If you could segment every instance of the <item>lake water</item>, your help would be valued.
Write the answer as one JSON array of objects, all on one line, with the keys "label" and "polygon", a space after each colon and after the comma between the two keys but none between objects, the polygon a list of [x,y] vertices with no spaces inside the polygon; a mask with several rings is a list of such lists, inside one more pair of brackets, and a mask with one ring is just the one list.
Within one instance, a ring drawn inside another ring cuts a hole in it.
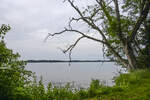
[{"label": "lake water", "polygon": [[26,69],[30,70],[36,73],[38,79],[39,79],[41,75],[43,78],[43,82],[46,86],[47,85],[49,81],[50,82],[57,84],[58,83],[63,83],[72,82],[76,84],[77,86],[82,87],[88,87],[92,79],[97,79],[103,82],[105,82],[106,85],[113,85],[113,80],[112,82],[113,77],[117,76],[119,74],[120,70],[124,70],[120,67],[115,65],[114,63],[110,62],[103,63],[99,62],[88,62],[86,63],[71,63],[70,67],[68,63],[28,63],[26,67]]}]

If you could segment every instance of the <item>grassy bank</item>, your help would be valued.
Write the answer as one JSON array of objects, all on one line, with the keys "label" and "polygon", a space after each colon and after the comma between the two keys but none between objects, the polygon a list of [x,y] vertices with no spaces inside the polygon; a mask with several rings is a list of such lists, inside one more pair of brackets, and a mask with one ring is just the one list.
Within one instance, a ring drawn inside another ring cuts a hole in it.
[{"label": "grassy bank", "polygon": [[103,86],[98,88],[92,91],[95,91],[95,96],[93,98],[85,99],[86,100],[150,100],[150,71],[149,69],[147,70],[140,70],[128,73],[129,74],[123,74],[119,76],[119,77],[115,79],[116,85],[112,87],[107,87]]}]

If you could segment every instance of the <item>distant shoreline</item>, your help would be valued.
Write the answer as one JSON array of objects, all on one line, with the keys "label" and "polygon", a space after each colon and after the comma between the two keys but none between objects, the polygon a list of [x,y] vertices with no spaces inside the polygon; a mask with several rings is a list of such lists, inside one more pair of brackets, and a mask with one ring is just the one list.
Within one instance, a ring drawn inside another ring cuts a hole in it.
[{"label": "distant shoreline", "polygon": [[75,62],[113,62],[115,61],[107,60],[70,60],[72,61],[66,60],[28,60],[24,62],[31,63],[62,63]]}]

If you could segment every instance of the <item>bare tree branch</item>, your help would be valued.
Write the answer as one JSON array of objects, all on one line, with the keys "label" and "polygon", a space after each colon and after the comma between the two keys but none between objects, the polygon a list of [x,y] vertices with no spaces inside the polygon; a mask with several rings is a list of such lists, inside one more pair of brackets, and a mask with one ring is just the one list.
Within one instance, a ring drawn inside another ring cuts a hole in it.
[{"label": "bare tree branch", "polygon": [[63,51],[65,54],[68,50],[69,52],[69,59],[71,59],[71,54],[72,50],[76,45],[82,38],[86,38],[91,40],[96,41],[100,43],[105,44],[114,54],[118,59],[124,63],[124,65],[127,65],[126,59],[125,61],[115,50],[109,43],[95,38],[87,35],[84,33],[77,30],[74,30],[70,29],[72,30],[66,29],[58,33],[51,34],[50,33],[48,37],[51,36],[53,36],[61,34],[67,32],[75,32],[81,34],[79,35],[83,35],[81,37],[77,39],[77,40],[74,44],[69,46],[66,50],[63,50]]},{"label": "bare tree branch", "polygon": [[106,44],[105,41],[100,40],[98,39],[85,34],[85,33],[82,32],[78,30],[70,29],[65,28],[63,31],[57,33],[51,34],[49,33],[47,37],[46,36],[45,41],[48,37],[52,36],[59,35],[66,32],[75,32],[85,37],[86,38],[96,41],[101,43]]},{"label": "bare tree branch", "polygon": [[87,20],[88,19],[90,18],[88,18],[83,16],[82,12],[78,9],[79,8],[75,6],[73,2],[74,1],[69,0],[68,1],[71,5],[78,13],[81,17],[84,22],[85,22],[94,29],[98,31],[101,35],[104,40],[107,41],[106,37],[105,36],[102,31],[101,31],[99,27],[98,27],[94,24]]},{"label": "bare tree branch", "polygon": [[[68,25],[71,30],[72,28],[72,26],[71,25],[73,21],[79,22],[78,21],[82,20],[84,19],[80,17],[78,18],[74,18],[74,17],[70,19]],[[90,19],[88,17],[84,17],[86,19]]]},{"label": "bare tree branch", "polygon": [[82,36],[80,37],[76,40],[74,44],[70,45],[66,50],[63,50],[63,53],[65,53],[69,51],[70,49],[72,52],[73,49],[81,39],[85,38],[86,37]]},{"label": "bare tree branch", "polygon": [[69,51],[69,59],[71,62],[71,57],[72,51],[80,40],[86,37],[82,36],[80,37],[75,41],[76,42],[71,45],[65,50],[63,50],[63,53],[65,53]]}]

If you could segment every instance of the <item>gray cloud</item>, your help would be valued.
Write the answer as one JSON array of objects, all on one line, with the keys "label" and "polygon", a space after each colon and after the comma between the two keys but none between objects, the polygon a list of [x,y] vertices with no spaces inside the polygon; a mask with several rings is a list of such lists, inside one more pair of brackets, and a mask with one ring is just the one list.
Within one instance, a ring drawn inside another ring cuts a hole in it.
[{"label": "gray cloud", "polygon": [[[11,31],[7,34],[6,39],[9,48],[13,49],[15,52],[19,52],[22,56],[22,59],[68,59],[67,55],[62,54],[58,48],[58,47],[62,47],[63,48],[71,41],[77,38],[77,35],[68,33],[64,35],[58,36],[51,38],[45,43],[43,41],[49,32],[54,33],[52,32],[57,32],[63,29],[67,24],[69,17],[73,16],[77,16],[77,15],[68,3],[64,3],[59,0],[1,0],[0,7],[1,16],[0,17],[0,24],[8,24],[12,27]],[[73,58],[76,59],[98,59],[101,55],[99,44],[97,44],[94,42],[86,40],[83,40],[77,47],[74,51],[73,54]],[[83,1],[81,5],[86,5]],[[76,27],[81,27],[77,25]]]}]

